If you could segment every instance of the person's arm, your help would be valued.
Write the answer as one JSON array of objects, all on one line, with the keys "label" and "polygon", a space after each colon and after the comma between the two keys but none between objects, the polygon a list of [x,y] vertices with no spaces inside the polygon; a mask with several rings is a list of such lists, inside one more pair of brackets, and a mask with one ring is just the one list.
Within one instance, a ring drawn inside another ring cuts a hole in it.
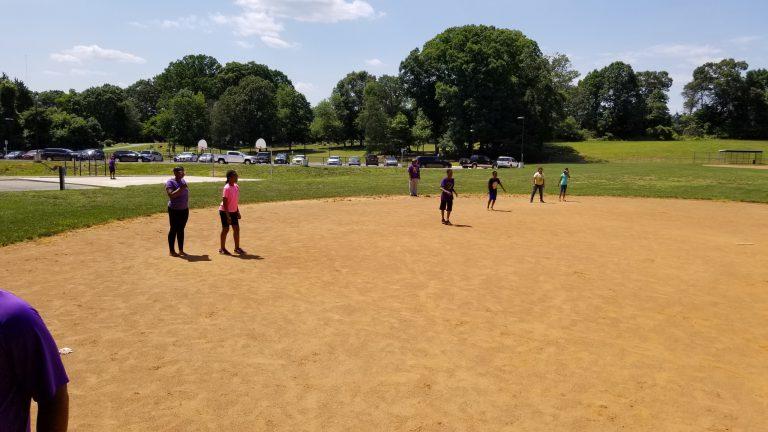
[{"label": "person's arm", "polygon": [[453,189],[451,190],[453,194],[457,197],[458,197],[458,192],[456,192],[455,188],[451,188]]},{"label": "person's arm", "polygon": [[505,193],[507,192],[505,188],[502,183],[502,182],[499,181],[499,187],[500,185]]},{"label": "person's arm", "polygon": [[67,385],[65,384],[58,388],[55,397],[47,401],[42,401],[38,403],[37,432],[66,432],[68,428],[69,406],[69,399]]},{"label": "person's arm", "polygon": [[184,183],[181,183],[178,188],[174,190],[174,189],[170,187],[166,188],[167,193],[170,198],[174,198],[182,192],[188,186]]},{"label": "person's arm", "polygon": [[226,193],[223,197],[222,206],[224,210],[225,215],[228,222],[229,223],[231,224],[231,218],[230,214],[227,209],[228,209],[228,199],[226,195]]}]

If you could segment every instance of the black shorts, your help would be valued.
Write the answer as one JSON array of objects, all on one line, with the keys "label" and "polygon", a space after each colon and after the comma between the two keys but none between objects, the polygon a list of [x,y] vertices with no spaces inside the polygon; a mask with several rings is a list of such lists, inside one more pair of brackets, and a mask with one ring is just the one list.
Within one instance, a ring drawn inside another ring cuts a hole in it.
[{"label": "black shorts", "polygon": [[567,191],[567,187],[569,186],[565,185],[560,185],[560,191],[561,193],[565,193]]},{"label": "black shorts", "polygon": [[[227,219],[227,212],[223,211],[219,211],[222,227],[227,229],[230,225],[230,224]],[[238,213],[234,212],[230,213],[229,214],[231,221],[231,225],[233,226],[238,226],[239,228],[239,224]]]},{"label": "black shorts", "polygon": [[490,189],[489,192],[489,200],[494,201],[498,200],[497,199],[497,190],[495,189]]},{"label": "black shorts", "polygon": [[450,212],[452,211],[453,200],[451,197],[450,199],[444,198],[441,197],[440,207],[438,208],[442,211],[443,210]]}]

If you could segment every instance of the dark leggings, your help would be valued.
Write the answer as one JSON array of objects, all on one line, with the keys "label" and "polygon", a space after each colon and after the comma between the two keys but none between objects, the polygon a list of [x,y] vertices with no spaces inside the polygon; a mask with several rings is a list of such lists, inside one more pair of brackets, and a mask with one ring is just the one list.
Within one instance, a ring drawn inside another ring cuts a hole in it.
[{"label": "dark leggings", "polygon": [[183,251],[184,247],[184,230],[189,217],[189,209],[175,209],[169,208],[168,211],[170,223],[170,230],[168,234],[168,242],[170,250],[174,252],[174,244],[177,238],[178,242],[179,251]]},{"label": "dark leggings", "polygon": [[543,193],[544,185],[534,185],[530,200],[532,202],[537,191],[538,191],[540,199],[540,201],[543,201]]}]

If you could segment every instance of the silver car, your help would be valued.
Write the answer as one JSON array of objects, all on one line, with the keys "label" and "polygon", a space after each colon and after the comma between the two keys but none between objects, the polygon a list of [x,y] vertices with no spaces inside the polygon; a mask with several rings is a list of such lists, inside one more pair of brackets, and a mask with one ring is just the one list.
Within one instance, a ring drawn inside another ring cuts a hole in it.
[{"label": "silver car", "polygon": [[331,156],[327,159],[326,164],[329,166],[342,166],[342,161],[340,156]]}]

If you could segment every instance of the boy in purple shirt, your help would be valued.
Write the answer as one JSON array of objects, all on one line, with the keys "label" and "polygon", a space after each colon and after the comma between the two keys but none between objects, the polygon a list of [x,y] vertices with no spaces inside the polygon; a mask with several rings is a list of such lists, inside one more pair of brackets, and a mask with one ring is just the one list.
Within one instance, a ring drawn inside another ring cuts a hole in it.
[{"label": "boy in purple shirt", "polygon": [[[189,216],[189,192],[187,184],[184,179],[185,173],[184,168],[179,166],[173,169],[174,178],[167,181],[165,185],[166,191],[169,197],[168,208],[170,227],[168,235],[168,242],[171,256],[186,256],[184,249],[184,232]],[[175,252],[175,245],[177,239],[178,243],[179,252]]]},{"label": "boy in purple shirt", "polygon": [[409,179],[409,183],[410,195],[414,197],[418,196],[417,191],[420,178],[420,167],[417,159],[413,159],[412,164],[408,167]]},{"label": "boy in purple shirt", "polygon": [[6,291],[0,290],[0,432],[30,432],[30,409],[31,399],[38,403],[37,431],[66,432],[68,424],[68,412],[69,402],[67,388],[68,378],[61,360],[56,344],[37,311],[21,299]]},{"label": "boy in purple shirt", "polygon": [[[455,181],[453,178],[453,172],[451,168],[446,171],[446,177],[441,182],[440,188],[442,192],[440,206],[442,223],[446,225],[453,225],[450,221],[450,217],[452,210],[454,194],[458,198],[458,194],[455,190]],[[445,216],[447,211],[447,217]]]}]

